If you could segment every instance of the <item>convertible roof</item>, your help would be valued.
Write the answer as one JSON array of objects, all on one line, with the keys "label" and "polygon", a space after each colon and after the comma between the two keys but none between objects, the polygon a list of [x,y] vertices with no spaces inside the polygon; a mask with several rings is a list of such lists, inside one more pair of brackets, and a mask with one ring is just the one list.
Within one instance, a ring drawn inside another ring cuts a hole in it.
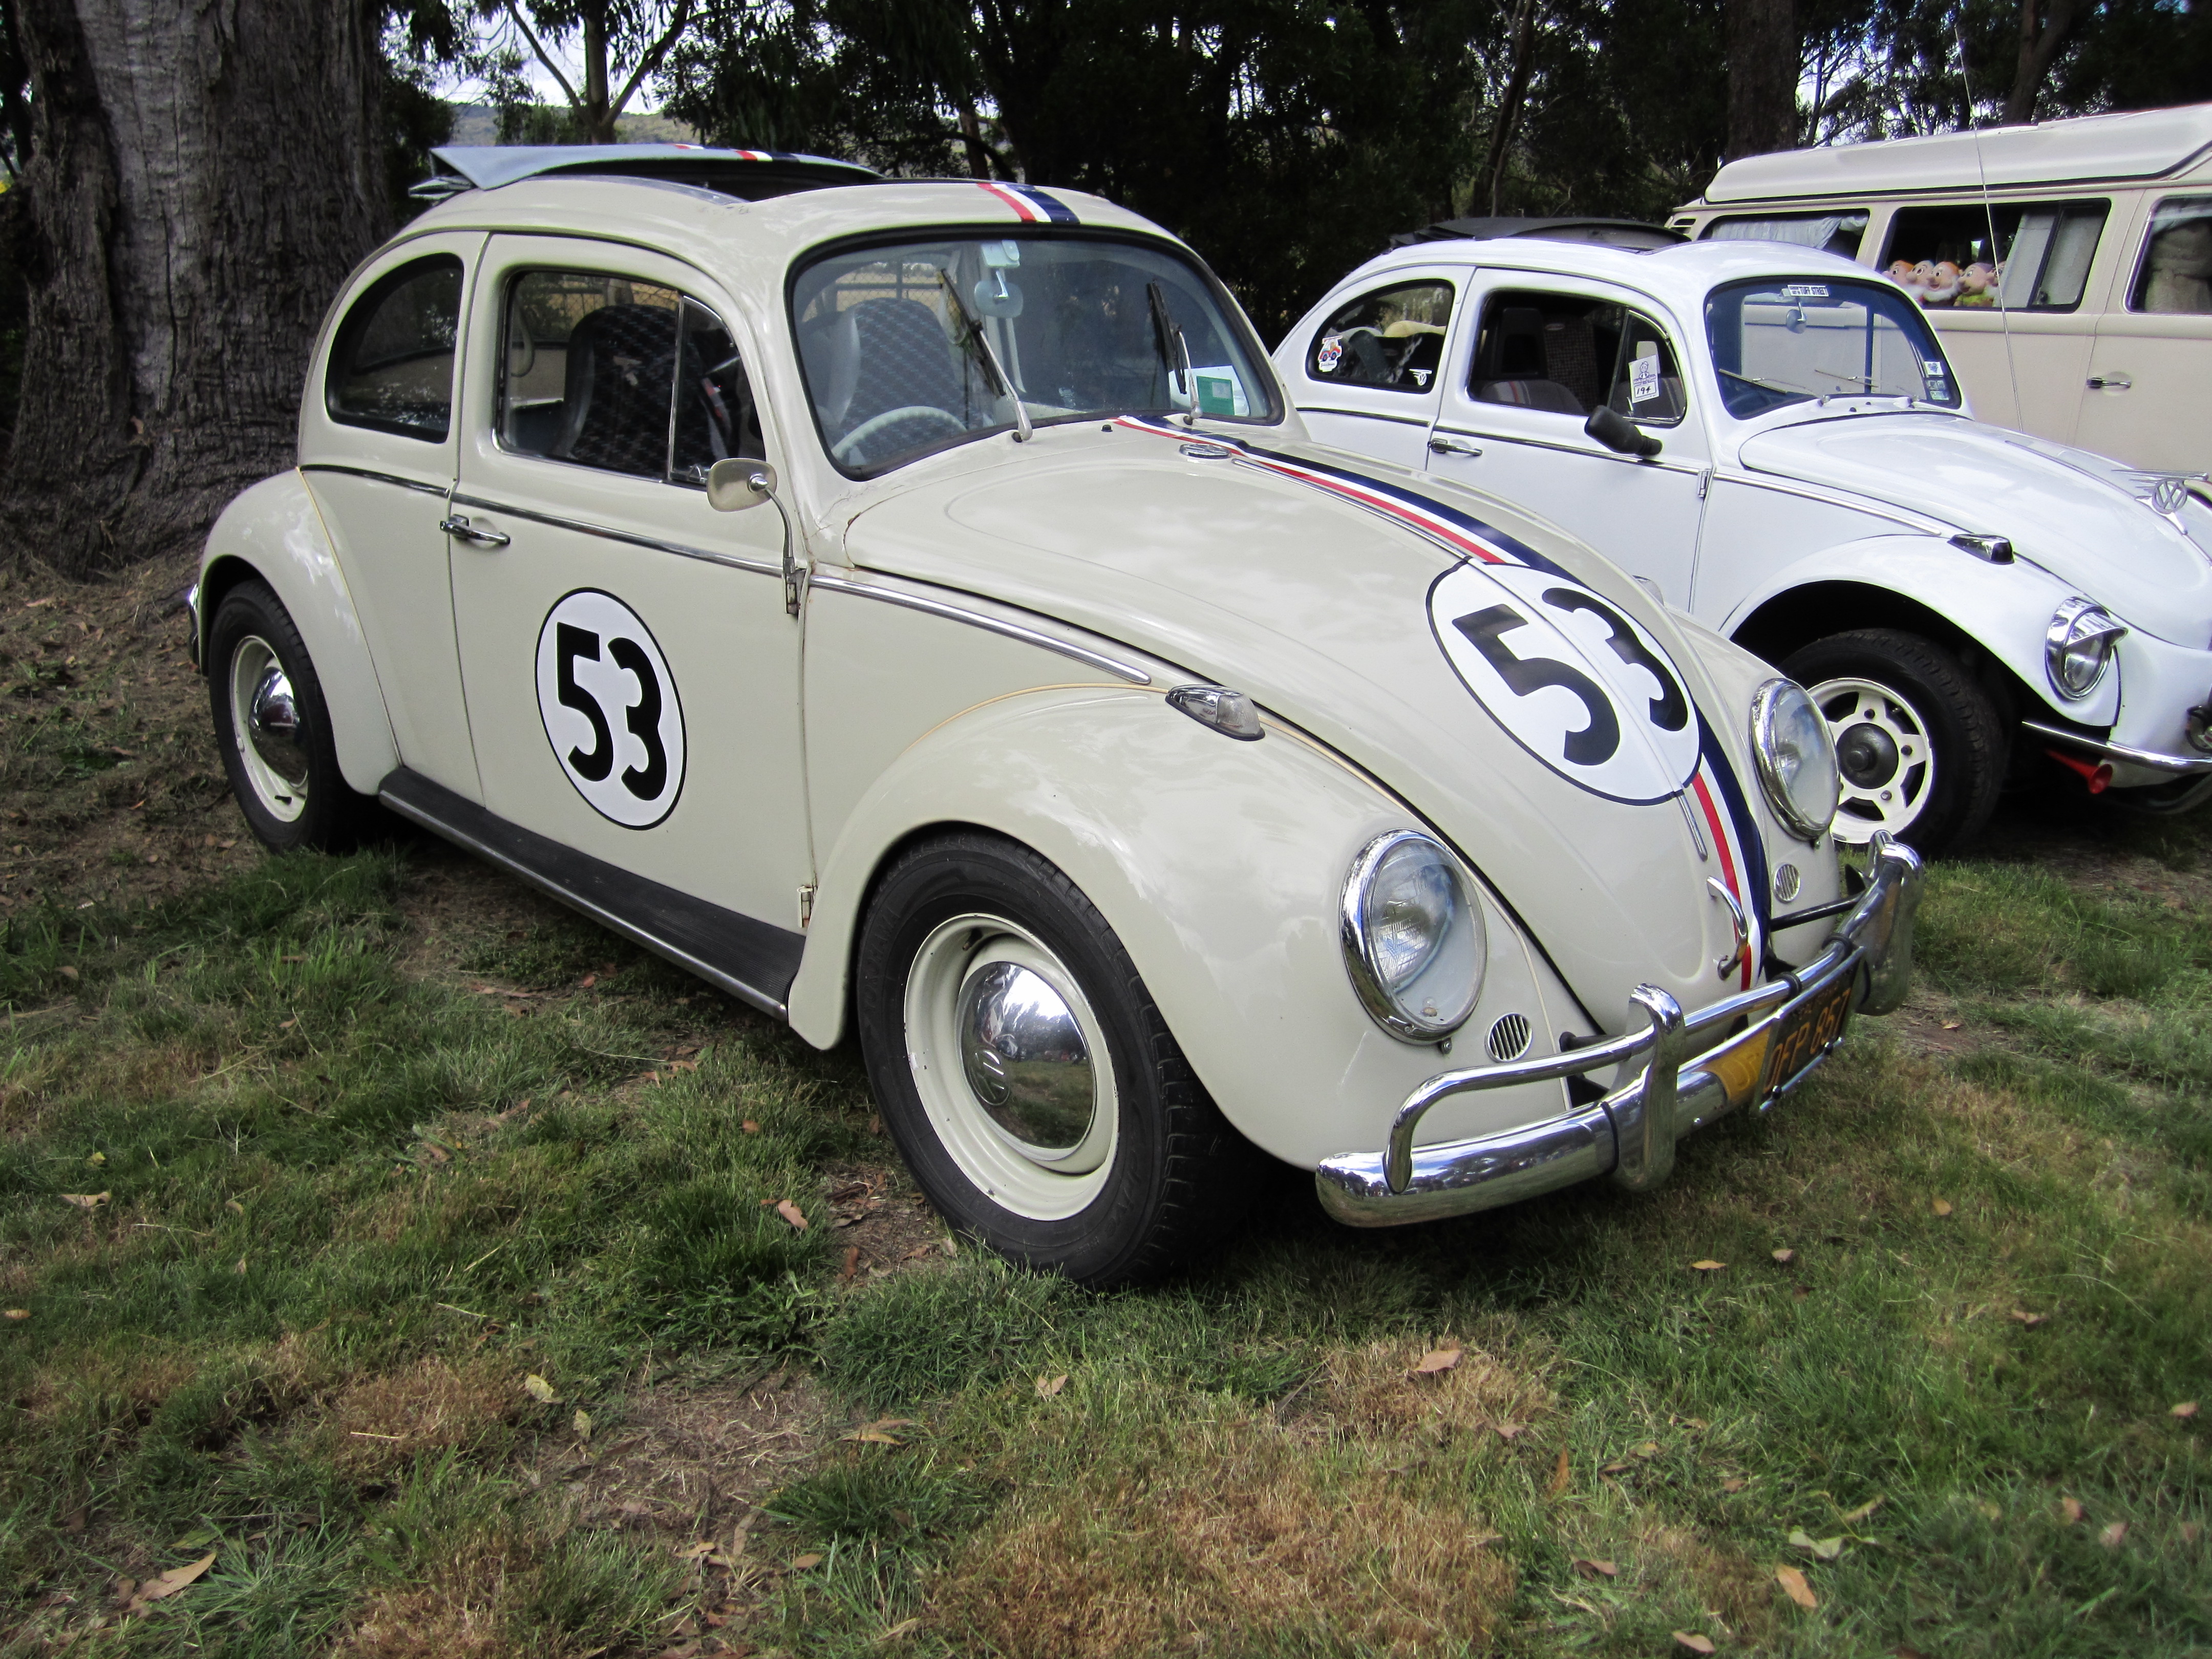
[{"label": "convertible roof", "polygon": [[1419,229],[1393,236],[1390,246],[1395,248],[1419,243],[1457,240],[1490,240],[1518,237],[1601,245],[1637,250],[1645,250],[1674,245],[1685,240],[1680,234],[1662,227],[1626,219],[1579,217],[1547,218],[1500,216],[1462,218],[1436,222]]},{"label": "convertible roof", "polygon": [[2212,148],[2212,102],[2163,109],[2077,118],[1989,130],[1785,151],[1744,158],[1722,167],[1705,191],[1706,204],[1919,190],[2016,186],[2154,178],[2175,173]]},{"label": "convertible roof", "polygon": [[430,152],[441,171],[412,188],[410,194],[435,200],[471,189],[495,189],[527,179],[567,174],[637,179],[684,185],[756,200],[804,190],[880,181],[881,174],[857,163],[791,152],[713,148],[687,143],[538,146],[446,146]]}]

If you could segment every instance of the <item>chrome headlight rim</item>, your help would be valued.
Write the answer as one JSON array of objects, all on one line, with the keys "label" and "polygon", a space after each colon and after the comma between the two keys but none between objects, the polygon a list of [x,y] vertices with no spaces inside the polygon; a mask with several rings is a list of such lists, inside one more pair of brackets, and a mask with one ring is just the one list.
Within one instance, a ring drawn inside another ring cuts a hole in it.
[{"label": "chrome headlight rim", "polygon": [[[2109,670],[2118,640],[2130,631],[2100,604],[2076,595],[2057,606],[2046,631],[2045,653],[2046,676],[2053,688],[2064,700],[2079,702],[2093,695]],[[2075,651],[2084,646],[2097,646],[2094,665],[2085,678],[2077,681],[2068,675],[2066,665]]]},{"label": "chrome headlight rim", "polygon": [[[1340,942],[1347,975],[1364,1008],[1378,1026],[1392,1036],[1409,1042],[1429,1044],[1447,1041],[1474,1017],[1487,969],[1487,930],[1474,888],[1450,849],[1436,837],[1419,830],[1403,830],[1383,834],[1369,842],[1353,859],[1343,887],[1340,902]],[[1454,886],[1455,924],[1472,931],[1476,960],[1462,1008],[1431,1018],[1405,1006],[1390,989],[1381,963],[1368,914],[1368,901],[1374,882],[1393,853],[1411,843],[1431,851]]]},{"label": "chrome headlight rim", "polygon": [[[1819,707],[1807,690],[1789,678],[1778,677],[1763,683],[1753,695],[1750,721],[1751,745],[1762,792],[1771,811],[1790,833],[1815,847],[1830,830],[1841,803],[1841,783],[1832,738]],[[1830,781],[1826,816],[1808,813],[1796,799],[1782,772],[1775,732],[1777,717],[1791,698],[1801,700],[1820,734],[1821,752]]]}]

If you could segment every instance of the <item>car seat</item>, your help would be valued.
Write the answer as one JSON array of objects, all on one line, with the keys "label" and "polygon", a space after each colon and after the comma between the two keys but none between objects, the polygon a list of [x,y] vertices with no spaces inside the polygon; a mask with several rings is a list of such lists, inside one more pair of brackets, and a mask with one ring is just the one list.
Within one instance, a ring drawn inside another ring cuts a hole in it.
[{"label": "car seat", "polygon": [[548,453],[554,458],[635,476],[661,477],[666,460],[677,314],[672,308],[618,304],[592,312],[576,325],[567,344],[562,428]]},{"label": "car seat", "polygon": [[[867,300],[844,312],[825,327],[817,348],[825,369],[824,417],[833,446],[876,416],[904,408],[940,409],[963,428],[973,422],[965,376],[954,364],[954,349],[933,308],[915,300],[886,299]],[[866,438],[851,459],[864,464],[951,434],[949,424],[923,416],[891,422]],[[842,412],[832,418],[827,405],[848,374],[851,390],[844,395]]]}]

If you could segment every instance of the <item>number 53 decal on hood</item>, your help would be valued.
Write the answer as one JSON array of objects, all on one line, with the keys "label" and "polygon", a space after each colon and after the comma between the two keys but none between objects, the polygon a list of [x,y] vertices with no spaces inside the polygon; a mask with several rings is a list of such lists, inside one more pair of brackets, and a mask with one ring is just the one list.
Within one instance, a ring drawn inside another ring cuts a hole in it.
[{"label": "number 53 decal on hood", "polygon": [[1453,668],[1472,695],[1515,741],[1559,775],[1600,796],[1633,805],[1658,802],[1678,795],[1698,766],[1700,726],[1680,673],[1655,639],[1606,599],[1577,582],[1540,569],[1519,566],[1462,564],[1441,576],[1429,592],[1432,629]]}]

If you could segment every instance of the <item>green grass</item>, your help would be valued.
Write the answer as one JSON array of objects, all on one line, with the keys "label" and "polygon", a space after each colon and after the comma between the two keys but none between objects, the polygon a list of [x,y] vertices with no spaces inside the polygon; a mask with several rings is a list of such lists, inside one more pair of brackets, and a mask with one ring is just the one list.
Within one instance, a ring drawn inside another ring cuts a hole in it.
[{"label": "green grass", "polygon": [[[30,1316],[0,1327],[0,1550],[15,1653],[73,1630],[87,1654],[655,1653],[711,1615],[763,1653],[1653,1656],[1693,1631],[1729,1653],[2134,1656],[2212,1652],[2212,1506],[2202,1424],[2170,1408],[2212,1395],[2212,936],[2202,832],[2154,824],[2126,831],[2087,879],[2015,850],[1939,867],[1923,914],[1924,1029],[1956,1020],[1957,1049],[1923,1054],[1868,1021],[1835,1066],[1778,1109],[1686,1143],[1675,1180],[1645,1199],[1599,1185],[1461,1222],[1373,1234],[1332,1227],[1289,1171],[1231,1249],[1175,1284],[1100,1297],[963,1251],[845,1282],[826,1194],[886,1158],[851,1055],[821,1056],[580,924],[474,924],[453,973],[424,969],[394,857],[277,860],[154,910],[54,909],[12,922],[1,943],[0,1301]],[[585,1516],[544,1473],[572,1455],[578,1407],[616,1438],[651,1369],[661,1391],[722,1389],[775,1366],[812,1378],[830,1413],[728,1566],[672,1556],[678,1532],[623,1531]],[[216,1552],[215,1567],[182,1595],[118,1619],[114,1589]],[[1777,1567],[1802,1571],[1819,1606],[1788,1601]],[[1436,1346],[1464,1355],[1439,1376],[1407,1375]],[[434,1397],[437,1432],[390,1434]],[[816,1223],[798,1233],[768,1206],[787,1196]]]}]

